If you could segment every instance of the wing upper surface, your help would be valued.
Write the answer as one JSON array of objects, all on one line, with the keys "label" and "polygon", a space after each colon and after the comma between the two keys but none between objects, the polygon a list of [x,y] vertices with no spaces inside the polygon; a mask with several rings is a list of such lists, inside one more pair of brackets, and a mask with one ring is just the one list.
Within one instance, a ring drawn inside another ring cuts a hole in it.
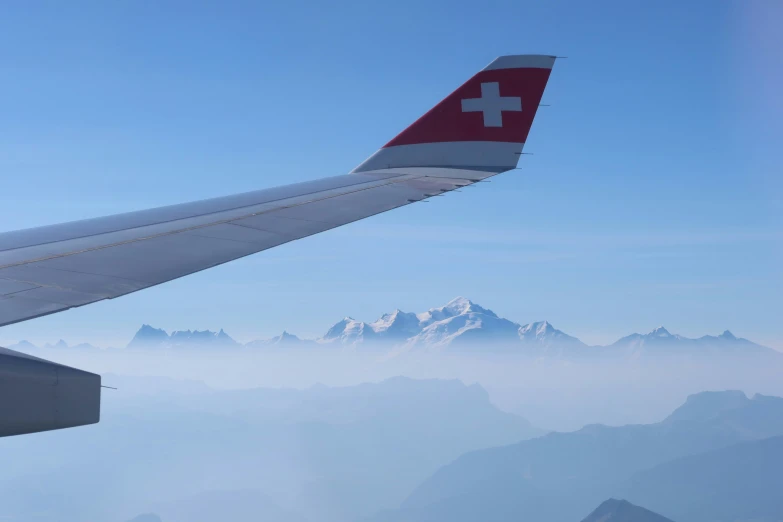
[{"label": "wing upper surface", "polygon": [[123,295],[267,249],[464,186],[492,174],[451,169],[390,169],[386,171],[353,174],[192,203],[0,234],[0,326]]}]

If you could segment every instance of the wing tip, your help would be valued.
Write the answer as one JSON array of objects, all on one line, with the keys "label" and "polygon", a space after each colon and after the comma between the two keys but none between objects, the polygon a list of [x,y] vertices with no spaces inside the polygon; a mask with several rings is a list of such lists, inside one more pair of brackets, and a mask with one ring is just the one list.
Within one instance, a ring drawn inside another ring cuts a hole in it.
[{"label": "wing tip", "polygon": [[553,55],[542,55],[529,54],[525,55],[506,55],[498,57],[482,70],[512,69],[521,68],[537,68],[552,69],[555,61],[557,57]]}]

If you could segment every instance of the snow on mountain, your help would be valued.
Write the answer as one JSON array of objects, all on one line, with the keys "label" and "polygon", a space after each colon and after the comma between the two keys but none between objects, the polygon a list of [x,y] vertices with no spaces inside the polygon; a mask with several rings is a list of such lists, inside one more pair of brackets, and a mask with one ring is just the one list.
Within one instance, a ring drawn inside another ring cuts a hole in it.
[{"label": "snow on mountain", "polygon": [[416,315],[422,327],[440,321],[453,317],[472,313],[497,318],[496,314],[490,310],[484,308],[463,297],[457,297],[442,307],[436,308],[432,308],[426,312]]},{"label": "snow on mountain", "polygon": [[752,342],[743,338],[738,338],[732,334],[728,329],[721,334],[717,336],[706,335],[699,338],[695,339],[696,344],[708,351],[719,351],[722,353],[772,353],[774,350]]},{"label": "snow on mountain", "polygon": [[[243,346],[223,331],[195,330],[176,331],[169,334],[164,330],[143,324],[126,348],[139,350],[202,349],[258,349],[315,348],[319,345],[331,344],[352,349],[402,352],[407,351],[517,353],[535,357],[541,356],[563,358],[599,355],[605,357],[633,357],[662,355],[740,355],[753,354],[780,355],[776,351],[735,336],[728,330],[717,336],[707,335],[694,339],[671,333],[663,325],[645,334],[633,333],[608,346],[587,346],[578,339],[558,330],[545,320],[522,325],[504,318],[464,297],[457,297],[444,305],[419,313],[404,312],[398,309],[369,323],[346,317],[332,326],[321,339],[313,340],[302,339],[285,331],[281,335],[268,339],[253,341]],[[42,348],[52,350],[96,349],[88,343],[72,346],[61,340],[53,345],[47,344]],[[23,352],[33,352],[40,349],[25,340],[8,347]]]},{"label": "snow on mountain", "polygon": [[662,338],[680,338],[680,335],[672,335],[664,326],[659,326],[646,335],[649,337]]},{"label": "snow on mountain", "polygon": [[409,338],[405,346],[406,350],[423,348],[429,350],[440,351],[448,348],[452,351],[462,351],[474,348],[486,350],[488,344],[510,347],[519,343],[518,333],[519,325],[509,320],[498,317],[495,313],[476,304],[465,298],[460,297],[451,301],[443,307],[431,309],[417,316],[423,328],[418,334]]},{"label": "snow on mountain", "polygon": [[631,334],[606,347],[589,347],[578,339],[554,328],[547,320],[522,325],[500,317],[492,311],[461,296],[444,305],[416,314],[396,310],[369,324],[347,317],[333,326],[318,342],[337,343],[348,346],[368,345],[395,346],[401,351],[419,350],[465,352],[473,349],[490,352],[513,352],[536,356],[561,357],[602,355],[607,356],[638,356],[644,354],[674,353],[678,354],[717,353],[773,353],[774,351],[746,340],[737,338],[727,331],[719,336],[705,336],[698,339],[691,339],[669,332],[663,325],[646,334]]},{"label": "snow on mountain", "polygon": [[635,333],[620,339],[608,347],[625,355],[635,356],[664,354],[675,355],[704,355],[757,354],[775,354],[775,351],[742,338],[737,338],[728,330],[718,336],[707,335],[694,339],[670,333],[665,327],[661,326],[646,334]]},{"label": "snow on mountain", "polygon": [[389,314],[385,314],[380,318],[369,325],[372,330],[378,337],[382,337],[387,340],[403,340],[417,334],[421,329],[421,322],[418,316],[413,313],[407,313],[398,309]]},{"label": "snow on mountain", "polygon": [[385,345],[402,342],[421,331],[420,321],[416,314],[404,312],[398,309],[391,313],[385,314],[372,323],[361,322],[348,317],[332,326],[319,341],[329,343],[335,342],[344,345],[380,344]]},{"label": "snow on mountain", "polygon": [[634,333],[619,340],[610,346],[590,347],[578,339],[554,328],[548,321],[534,322],[521,326],[463,297],[458,297],[445,305],[417,314],[408,313],[397,310],[371,323],[366,323],[347,317],[330,329],[320,342],[333,342],[351,346],[376,344],[397,346],[399,352],[415,350],[463,352],[473,350],[492,352],[509,352],[522,353],[532,356],[563,357],[599,355],[613,357],[670,354],[698,355],[703,354],[776,354],[777,352],[746,340],[738,338],[728,331],[718,336],[704,336],[694,340],[668,331],[663,325],[645,334]]},{"label": "snow on mountain", "polygon": [[566,338],[576,340],[575,338],[571,337],[556,329],[547,321],[541,321],[537,322],[531,323],[520,327],[518,333],[521,340],[528,342],[548,343],[558,338]]},{"label": "snow on mountain", "polygon": [[650,349],[654,349],[659,352],[670,351],[688,340],[678,335],[672,335],[664,326],[660,326],[646,334],[635,333],[622,338],[617,341],[609,347],[622,350],[628,354],[640,354],[646,352]]},{"label": "snow on mountain", "polygon": [[369,340],[375,340],[375,333],[368,323],[355,320],[349,317],[345,317],[344,319],[337,323],[328,330],[325,336],[320,339],[321,342],[335,342],[345,345],[354,345],[363,343]]},{"label": "snow on mountain", "polygon": [[[433,351],[468,351],[473,349],[497,351],[513,351],[519,349],[522,327],[517,323],[500,317],[493,312],[463,297],[458,297],[444,305],[416,314],[397,310],[382,316],[374,322],[366,323],[347,317],[333,326],[320,341],[352,346],[365,345],[397,346],[402,351],[420,350]],[[537,344],[549,346],[567,341],[571,343],[579,341],[553,328],[547,323],[537,339]]]},{"label": "snow on mountain", "polygon": [[356,323],[357,321],[350,317],[347,316],[331,327],[327,332],[322,338],[322,340],[327,341],[331,341],[340,339],[344,336],[346,331],[352,323]]},{"label": "snow on mountain", "polygon": [[583,351],[589,347],[575,337],[570,336],[555,328],[547,321],[540,321],[525,325],[520,327],[518,331],[519,338],[527,348],[529,353],[540,355],[557,355],[561,356],[570,354],[575,355],[572,351],[577,350]]}]

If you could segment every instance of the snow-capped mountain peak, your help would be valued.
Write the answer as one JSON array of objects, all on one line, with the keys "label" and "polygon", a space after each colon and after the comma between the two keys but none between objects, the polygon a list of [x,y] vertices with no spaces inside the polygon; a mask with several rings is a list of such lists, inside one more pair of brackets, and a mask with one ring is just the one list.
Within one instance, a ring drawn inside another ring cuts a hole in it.
[{"label": "snow-capped mountain peak", "polygon": [[528,336],[533,335],[537,338],[543,338],[544,336],[558,333],[562,333],[557,330],[547,321],[540,321],[538,322],[530,323],[519,328],[520,336]]},{"label": "snow-capped mountain peak", "polygon": [[581,349],[587,346],[580,341],[555,328],[547,321],[540,321],[527,324],[523,326],[519,327],[518,334],[520,340],[527,345],[543,349],[548,352],[555,348],[559,352],[571,349]]},{"label": "snow-capped mountain peak", "polygon": [[[224,331],[195,330],[167,331],[143,324],[126,348],[143,350],[202,349],[257,349],[281,354],[293,347],[323,351],[328,345],[395,355],[408,351],[435,351],[518,354],[537,357],[641,357],[649,355],[732,356],[759,355],[781,357],[778,352],[736,336],[728,330],[719,335],[705,335],[696,339],[669,332],[663,325],[645,334],[633,333],[608,346],[587,346],[578,339],[558,330],[549,321],[539,321],[522,325],[504,318],[464,297],[458,297],[443,305],[417,314],[396,309],[368,323],[346,316],[331,327],[323,337],[315,340],[302,339],[284,330],[280,335],[240,345]],[[85,343],[70,346],[62,340],[55,344],[47,344],[39,348],[25,340],[8,347],[25,352],[34,352],[39,349],[64,351],[96,349]]]},{"label": "snow-capped mountain peak", "polygon": [[453,315],[460,315],[466,313],[477,306],[473,302],[466,298],[460,296],[455,298],[448,302],[445,306],[441,307],[441,310],[447,311]]},{"label": "snow-capped mountain peak", "polygon": [[369,325],[376,334],[387,334],[387,336],[401,339],[405,339],[420,332],[420,321],[416,314],[412,313],[407,313],[398,309],[389,314],[385,314],[380,318]]},{"label": "snow-capped mountain peak", "polygon": [[332,326],[323,337],[322,340],[326,341],[330,341],[338,339],[342,336],[349,327],[349,326],[357,322],[352,318],[346,315],[343,319]]},{"label": "snow-capped mountain peak", "polygon": [[[399,309],[397,309],[392,312],[384,314],[378,319],[371,324],[374,330],[378,331],[387,328],[392,325],[407,314]],[[416,314],[408,314],[414,316]]]},{"label": "snow-capped mountain peak", "polygon": [[495,313],[476,304],[467,298],[461,297],[457,297],[441,307],[436,308],[432,308],[425,312],[416,315],[423,327],[435,322],[470,313],[481,314],[497,318]]},{"label": "snow-capped mountain peak", "polygon": [[431,309],[426,312],[417,314],[420,324],[421,331],[416,335],[408,339],[406,346],[409,350],[418,346],[424,346],[432,349],[439,350],[447,346],[456,345],[468,348],[479,348],[488,343],[495,345],[510,346],[519,342],[518,334],[519,324],[499,317],[492,311],[484,308],[463,297],[458,297],[441,307]]},{"label": "snow-capped mountain peak", "polygon": [[672,335],[665,327],[661,326],[659,326],[653,330],[648,334],[647,335],[651,337],[657,337],[661,338],[668,337],[672,337]]},{"label": "snow-capped mountain peak", "polygon": [[[274,338],[250,342],[245,347],[270,347],[299,345],[322,349],[328,344],[361,350],[384,351],[397,354],[407,351],[427,351],[517,353],[538,357],[630,356],[634,357],[650,354],[767,354],[776,352],[745,339],[736,337],[728,330],[717,336],[706,335],[697,339],[693,339],[669,332],[665,327],[660,326],[645,334],[635,333],[622,338],[610,346],[589,347],[579,340],[557,329],[546,320],[522,325],[504,318],[464,297],[458,297],[443,305],[417,314],[398,309],[382,315],[372,322],[363,322],[347,316],[332,326],[321,339],[304,340],[286,331]],[[198,348],[239,346],[225,331],[176,331],[170,334],[145,324],[138,331],[128,348]]]},{"label": "snow-capped mountain peak", "polygon": [[418,344],[430,346],[449,344],[455,339],[470,330],[477,330],[498,333],[489,326],[490,322],[504,322],[505,330],[512,330],[507,326],[512,325],[515,336],[518,325],[497,317],[493,312],[482,307],[463,297],[459,297],[450,301],[445,305],[418,314],[407,312],[397,309],[390,313],[384,314],[374,322],[368,323],[346,318],[334,325],[321,340],[321,342],[338,342],[344,345],[356,345],[370,341],[376,343],[412,346]]},{"label": "snow-capped mountain peak", "polygon": [[773,350],[741,338],[736,338],[728,329],[718,336],[706,335],[695,339],[676,334],[672,334],[663,327],[659,327],[647,334],[641,334],[635,333],[620,339],[610,346],[610,348],[619,348],[629,355],[658,354],[694,354],[701,355],[752,354],[772,354]]}]

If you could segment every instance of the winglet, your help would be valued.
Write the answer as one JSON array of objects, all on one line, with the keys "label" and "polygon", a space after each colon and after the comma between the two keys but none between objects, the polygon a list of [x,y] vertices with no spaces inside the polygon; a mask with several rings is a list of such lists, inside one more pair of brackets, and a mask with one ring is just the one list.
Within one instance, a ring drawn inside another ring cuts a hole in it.
[{"label": "winglet", "polygon": [[405,167],[444,167],[502,172],[516,167],[556,58],[548,55],[510,55],[497,58],[357,167],[353,172]]}]

